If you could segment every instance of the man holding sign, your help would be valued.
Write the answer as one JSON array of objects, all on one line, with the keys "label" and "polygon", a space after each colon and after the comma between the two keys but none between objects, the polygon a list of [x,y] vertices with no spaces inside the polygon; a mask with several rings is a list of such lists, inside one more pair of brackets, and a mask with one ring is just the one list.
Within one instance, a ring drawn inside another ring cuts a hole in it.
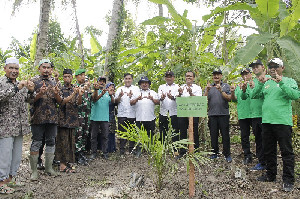
[{"label": "man holding sign", "polygon": [[214,70],[212,74],[214,83],[208,84],[205,90],[205,94],[204,95],[208,97],[208,108],[209,126],[211,138],[211,144],[214,154],[209,158],[214,159],[218,158],[219,149],[218,144],[218,139],[219,131],[221,132],[223,145],[223,154],[225,158],[228,163],[232,162],[232,159],[230,155],[230,147],[229,124],[229,108],[228,101],[231,101],[231,97],[230,86],[226,83],[222,83],[222,72],[219,68],[218,70]]}]

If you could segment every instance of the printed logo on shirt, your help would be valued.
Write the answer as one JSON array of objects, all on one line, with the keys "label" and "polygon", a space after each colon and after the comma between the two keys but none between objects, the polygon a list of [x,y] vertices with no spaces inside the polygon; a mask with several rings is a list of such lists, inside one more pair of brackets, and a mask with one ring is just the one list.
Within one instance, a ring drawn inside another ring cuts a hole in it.
[{"label": "printed logo on shirt", "polygon": [[270,85],[268,85],[264,87],[266,88],[264,89],[268,89],[270,86]]}]

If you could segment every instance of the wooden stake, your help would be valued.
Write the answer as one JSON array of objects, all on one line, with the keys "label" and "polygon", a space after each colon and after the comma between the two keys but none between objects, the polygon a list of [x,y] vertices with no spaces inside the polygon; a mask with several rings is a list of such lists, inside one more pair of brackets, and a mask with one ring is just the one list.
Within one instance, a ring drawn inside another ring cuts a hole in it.
[{"label": "wooden stake", "polygon": [[[189,168],[190,166],[189,173],[189,197],[192,198],[194,197],[195,193],[195,168],[191,160],[189,160]],[[194,143],[193,125],[193,117],[189,117],[189,126],[188,131],[189,137],[189,141]],[[189,144],[189,154],[193,153],[194,151],[194,146],[193,144]]]}]

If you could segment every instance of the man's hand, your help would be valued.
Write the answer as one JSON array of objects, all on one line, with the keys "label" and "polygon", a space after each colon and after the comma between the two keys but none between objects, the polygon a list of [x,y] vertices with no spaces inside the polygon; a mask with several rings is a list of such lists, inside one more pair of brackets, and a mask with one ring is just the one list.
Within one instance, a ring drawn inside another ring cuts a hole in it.
[{"label": "man's hand", "polygon": [[53,93],[56,95],[58,95],[60,90],[57,84],[56,86],[52,88]]},{"label": "man's hand", "polygon": [[130,99],[133,95],[133,93],[131,89],[129,93],[126,94],[129,96]]},{"label": "man's hand", "polygon": [[148,96],[147,98],[151,100],[153,100],[153,95],[152,97],[149,91]]},{"label": "man's hand", "polygon": [[[166,95],[162,92],[162,94],[160,98],[161,102],[162,101],[165,99]],[[149,92],[149,94],[150,94],[150,93]]]},{"label": "man's hand", "polygon": [[25,85],[26,87],[27,81],[25,80],[21,80],[18,85],[18,89],[21,90]]},{"label": "man's hand", "polygon": [[79,86],[78,93],[81,97],[82,95],[83,97],[83,95],[85,91],[85,89],[80,87]]},{"label": "man's hand", "polygon": [[171,93],[171,90],[169,90],[168,94],[167,92],[167,97],[172,100],[174,99],[174,98]]},{"label": "man's hand", "polygon": [[220,90],[218,91],[222,92],[222,89],[220,84],[216,84],[216,86],[215,86],[217,90]]},{"label": "man's hand", "polygon": [[183,90],[180,86],[178,90],[179,95],[180,97],[183,93]]},{"label": "man's hand", "polygon": [[110,88],[109,87],[108,92],[110,96],[114,95],[114,88]]},{"label": "man's hand", "polygon": [[253,89],[255,86],[255,84],[253,80],[252,79],[249,83],[250,88]]},{"label": "man's hand", "polygon": [[208,80],[207,82],[206,91],[209,92],[212,86],[211,85]]},{"label": "man's hand", "polygon": [[119,94],[118,98],[121,98],[124,94],[123,90],[121,88],[121,92]]},{"label": "man's hand", "polygon": [[241,88],[244,93],[246,92],[248,82],[246,82],[248,81],[244,82],[241,84]]},{"label": "man's hand", "polygon": [[262,83],[264,83],[270,79],[272,78],[268,78],[265,76],[261,76],[257,79]]},{"label": "man's hand", "polygon": [[57,82],[59,81],[59,72],[56,70],[53,71],[53,72],[56,83]]},{"label": "man's hand", "polygon": [[27,86],[26,84],[27,89],[31,92],[35,91],[34,90],[35,85],[34,84],[31,80],[27,80]]},{"label": "man's hand", "polygon": [[236,88],[236,87],[233,83],[230,87],[231,94],[232,93],[234,93]]},{"label": "man's hand", "polygon": [[193,95],[192,92],[192,88],[188,86],[187,89],[187,91],[191,97]]},{"label": "man's hand", "polygon": [[43,81],[43,84],[41,88],[40,89],[39,93],[44,94],[45,94],[48,89],[48,88],[45,83],[45,81]]},{"label": "man's hand", "polygon": [[275,73],[276,77],[274,78],[270,78],[277,83],[280,83],[278,82],[282,81],[282,76],[278,75],[278,73],[276,71],[275,69]]}]

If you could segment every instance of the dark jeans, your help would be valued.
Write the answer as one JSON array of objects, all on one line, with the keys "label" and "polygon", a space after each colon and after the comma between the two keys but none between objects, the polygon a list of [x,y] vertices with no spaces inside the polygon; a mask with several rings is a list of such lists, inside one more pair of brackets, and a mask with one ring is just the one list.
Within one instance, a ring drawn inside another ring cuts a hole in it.
[{"label": "dark jeans", "polygon": [[[159,129],[161,138],[167,137],[166,136],[166,135],[169,129],[169,118],[168,116],[164,116],[160,114],[159,117]],[[179,134],[178,136],[179,131],[178,124],[178,120],[177,115],[172,115],[174,116],[170,116],[171,120],[171,125],[173,129],[173,130],[172,134],[176,134],[176,136],[172,137],[172,141],[178,141],[179,139]]]},{"label": "dark jeans", "polygon": [[219,131],[221,132],[223,147],[223,154],[226,158],[227,157],[230,155],[230,145],[229,126],[229,115],[224,115],[220,116],[209,116],[209,125],[211,140],[211,144],[214,155],[219,153],[219,149],[218,142]]},{"label": "dark jeans", "polygon": [[[134,124],[135,122],[135,118],[119,117],[118,118],[118,130],[121,131],[125,131],[125,129],[121,126],[127,127],[127,124]],[[126,139],[120,139],[120,152],[125,152],[125,148],[127,141]],[[135,143],[134,141],[129,141],[129,152],[131,152],[133,150]]]},{"label": "dark jeans", "polygon": [[266,162],[267,176],[271,179],[275,179],[277,174],[277,141],[280,148],[283,164],[283,174],[282,178],[284,183],[294,184],[295,179],[294,178],[294,173],[295,159],[293,150],[292,145],[292,127],[287,125],[275,124],[263,124],[263,138],[264,154]]},{"label": "dark jeans", "polygon": [[108,152],[108,142],[109,126],[109,122],[107,121],[91,121],[91,149],[92,153],[96,153],[97,151],[97,147],[98,143],[97,136],[100,131],[101,134],[101,140],[102,152],[105,154],[109,153]]},{"label": "dark jeans", "polygon": [[263,138],[262,123],[262,118],[252,118],[252,126],[253,134],[255,135],[256,151],[256,156],[258,159],[259,163],[262,163],[260,164],[265,165],[264,152],[263,141],[262,136]]},{"label": "dark jeans", "polygon": [[[179,117],[178,120],[180,132],[180,139],[187,139],[188,130],[189,124],[189,118],[187,117]],[[199,121],[199,117],[194,117],[193,120],[193,129],[194,137],[195,149],[198,149],[199,147],[199,136],[198,129]],[[186,149],[180,149],[180,154],[183,155],[186,153]]]},{"label": "dark jeans", "polygon": [[48,123],[46,124],[33,124],[31,125],[32,137],[32,142],[31,146],[30,151],[35,152],[39,151],[42,145],[43,139],[45,139],[46,147],[45,151],[48,153],[54,153],[55,149],[55,140],[57,133],[57,124],[52,124]]},{"label": "dark jeans", "polygon": [[239,124],[241,132],[241,143],[245,158],[252,158],[252,155],[250,149],[250,143],[249,139],[250,133],[250,127],[252,123],[252,122],[251,118],[247,118],[245,119],[241,119],[239,120]]},{"label": "dark jeans", "polygon": [[141,128],[142,124],[145,130],[146,130],[149,137],[151,136],[151,138],[153,137],[155,129],[155,119],[151,121],[136,121],[136,124],[138,128]]}]

